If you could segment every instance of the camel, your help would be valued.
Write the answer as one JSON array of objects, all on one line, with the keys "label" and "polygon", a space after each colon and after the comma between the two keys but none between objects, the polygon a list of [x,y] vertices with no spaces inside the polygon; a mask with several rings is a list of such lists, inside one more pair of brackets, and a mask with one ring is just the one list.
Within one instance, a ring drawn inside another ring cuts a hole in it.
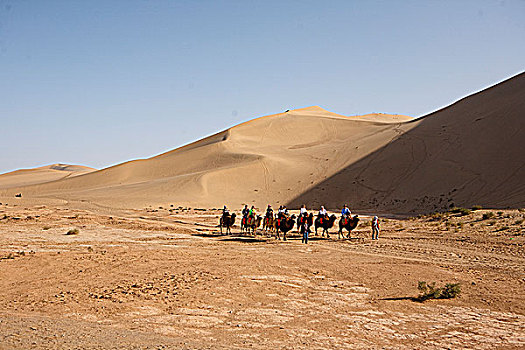
[{"label": "camel", "polygon": [[298,217],[297,220],[297,228],[301,233],[302,226],[306,219],[306,224],[309,229],[312,226],[313,222],[313,217],[314,217],[313,213],[310,213],[306,218],[303,216]]},{"label": "camel", "polygon": [[264,232],[273,232],[274,228],[274,219],[273,215],[269,215],[271,216],[266,216],[263,220],[263,228]]},{"label": "camel", "polygon": [[350,218],[348,217],[342,217],[339,221],[339,228],[338,237],[339,239],[342,235],[344,239],[343,228],[347,230],[348,234],[346,238],[350,238],[350,235],[351,231],[357,227],[359,220],[358,215],[356,215]]},{"label": "camel", "polygon": [[222,228],[225,227],[226,229],[226,233],[229,234],[227,233],[231,234],[231,228],[234,224],[236,216],[236,215],[234,212],[233,214],[229,215],[231,214],[224,215],[220,217],[220,223],[219,221],[220,231],[222,235]]},{"label": "camel", "polygon": [[248,217],[247,216],[243,216],[243,218],[241,220],[241,226],[240,224],[241,229],[241,233],[245,231],[248,231],[248,227],[247,225],[248,221]]},{"label": "camel", "polygon": [[327,236],[329,239],[329,234],[328,230],[333,227],[336,217],[333,213],[327,220],[327,218],[323,218],[317,217],[314,223],[315,227],[315,235],[317,235],[317,230],[319,227],[323,227],[322,236],[324,236],[325,231]]},{"label": "camel", "polygon": [[286,241],[286,233],[293,229],[295,222],[296,217],[295,214],[290,217],[283,218],[279,219],[277,219],[276,234],[276,239],[280,239],[279,231],[283,232],[283,240]]},{"label": "camel", "polygon": [[243,226],[245,231],[249,232],[251,228],[253,234],[255,234],[256,230],[260,225],[262,220],[262,216],[258,215],[256,217],[252,216],[245,218],[242,219],[241,229],[241,233],[243,230]]}]

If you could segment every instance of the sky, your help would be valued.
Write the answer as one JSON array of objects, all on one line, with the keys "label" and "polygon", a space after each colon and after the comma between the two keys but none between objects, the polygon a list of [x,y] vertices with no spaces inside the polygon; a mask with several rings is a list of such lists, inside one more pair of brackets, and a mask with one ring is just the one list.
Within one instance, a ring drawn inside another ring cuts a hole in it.
[{"label": "sky", "polygon": [[152,1],[0,0],[0,173],[56,163],[78,164],[101,168],[134,159],[151,157],[251,119],[292,109],[316,105],[342,115],[357,115],[378,112],[419,117],[525,70],[525,1],[419,1],[249,1]]}]

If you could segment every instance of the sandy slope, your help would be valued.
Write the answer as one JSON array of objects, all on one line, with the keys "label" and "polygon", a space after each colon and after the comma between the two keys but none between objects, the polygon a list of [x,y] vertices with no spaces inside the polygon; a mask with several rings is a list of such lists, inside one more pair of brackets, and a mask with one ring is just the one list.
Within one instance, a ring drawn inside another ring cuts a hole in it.
[{"label": "sandy slope", "polygon": [[45,196],[50,195],[68,199],[90,201],[113,207],[138,207],[171,203],[180,205],[219,206],[225,203],[231,206],[239,206],[243,203],[254,203],[261,207],[269,203],[284,203],[307,190],[315,184],[389,142],[398,135],[400,122],[412,118],[380,114],[346,117],[326,111],[319,107],[310,107],[255,119],[191,144],[149,159],[128,162],[84,176],[22,189],[23,194]]},{"label": "sandy slope", "polygon": [[64,164],[53,164],[45,166],[31,169],[22,169],[0,175],[0,189],[25,186],[30,185],[44,183],[85,174],[94,171],[95,169],[85,166]]},{"label": "sandy slope", "polygon": [[[480,205],[493,208],[525,207],[525,74],[521,74],[495,86],[463,99],[452,105],[411,123],[400,125],[401,136],[384,147],[342,170],[298,197],[291,203],[296,206],[304,202],[313,204],[326,203],[330,206],[335,206],[344,201],[350,200],[355,208],[408,213],[427,212],[455,206],[465,206]],[[344,191],[325,191],[324,189],[344,188]]]},{"label": "sandy slope", "polygon": [[148,159],[132,161],[85,175],[39,185],[0,191],[0,196],[11,196],[15,190],[30,196],[48,197],[89,202],[111,207],[136,208],[170,204],[209,207],[227,206],[237,207],[245,203],[263,207],[267,204],[286,204],[296,208],[304,203],[311,208],[323,204],[336,209],[346,202],[354,209],[401,213],[421,213],[456,206],[479,205],[496,208],[525,207],[525,73],[463,99],[448,107],[417,120],[408,117],[379,114],[345,117],[314,106],[259,118],[236,126],[175,150]]}]

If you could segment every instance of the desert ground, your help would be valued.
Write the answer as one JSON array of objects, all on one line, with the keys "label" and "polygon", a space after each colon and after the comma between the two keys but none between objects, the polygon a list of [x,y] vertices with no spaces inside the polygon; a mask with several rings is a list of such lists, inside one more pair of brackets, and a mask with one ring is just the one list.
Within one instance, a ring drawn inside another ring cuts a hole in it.
[{"label": "desert ground", "polygon": [[[0,210],[0,349],[215,349],[219,348],[310,349],[521,349],[525,347],[525,212],[521,210],[480,210],[413,217],[381,216],[380,240],[370,240],[369,216],[359,212],[361,223],[348,239],[337,239],[337,228],[332,228],[330,238],[315,236],[305,246],[295,230],[286,242],[264,234],[240,235],[238,224],[230,235],[220,234],[217,224],[220,211],[213,208],[186,208],[176,204],[138,209],[107,208],[87,202],[68,202],[64,200],[2,197]],[[461,295],[452,299],[416,301],[418,281],[461,284]],[[66,234],[71,229],[78,229],[77,234]]]}]

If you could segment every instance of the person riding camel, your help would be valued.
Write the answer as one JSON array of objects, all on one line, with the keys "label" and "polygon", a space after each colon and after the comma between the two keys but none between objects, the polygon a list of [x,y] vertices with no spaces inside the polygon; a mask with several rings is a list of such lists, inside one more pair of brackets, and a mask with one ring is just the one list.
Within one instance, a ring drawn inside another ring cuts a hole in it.
[{"label": "person riding camel", "polygon": [[249,214],[249,210],[247,205],[246,204],[242,210],[242,213],[243,217],[247,218],[248,214]]},{"label": "person riding camel", "polygon": [[300,215],[299,213],[300,218],[302,216],[307,216],[307,210],[305,205],[303,204],[300,209]]},{"label": "person riding camel", "polygon": [[254,219],[256,215],[256,211],[254,206],[253,205],[249,211],[248,216],[248,224],[251,224],[253,219]]},{"label": "person riding camel", "polygon": [[319,218],[321,223],[326,219],[328,218],[328,214],[324,206],[321,206],[321,208],[318,213],[318,218]]},{"label": "person riding camel", "polygon": [[346,204],[343,207],[341,214],[343,219],[344,219],[346,223],[346,221],[351,215],[351,211],[349,209]]},{"label": "person riding camel", "polygon": [[271,206],[272,205],[268,205],[265,216],[267,218],[273,217],[273,210]]},{"label": "person riding camel", "polygon": [[341,213],[343,217],[349,217],[351,215],[351,211],[349,209],[346,204],[343,207],[343,208]]},{"label": "person riding camel", "polygon": [[230,215],[229,210],[225,204],[222,211],[223,222],[229,215]]}]

